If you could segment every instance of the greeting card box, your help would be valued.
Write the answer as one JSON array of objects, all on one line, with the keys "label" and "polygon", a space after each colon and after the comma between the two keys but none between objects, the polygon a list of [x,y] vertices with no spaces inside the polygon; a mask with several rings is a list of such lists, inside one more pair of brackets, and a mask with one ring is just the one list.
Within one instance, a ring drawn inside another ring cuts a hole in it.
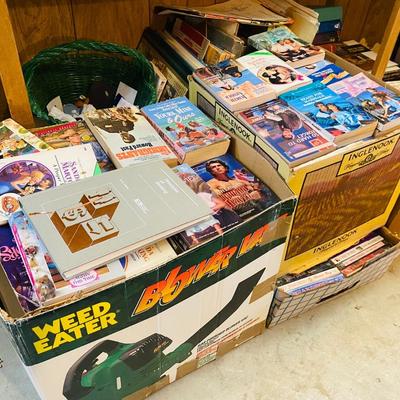
[{"label": "greeting card box", "polygon": [[160,267],[142,272],[131,279],[65,305],[16,319],[2,312],[2,320],[40,397],[45,400],[97,399],[104,400],[129,398],[143,399],[153,392],[213,360],[262,332],[273,293],[272,286],[278,271],[295,202],[294,196],[270,165],[253,149],[238,140],[232,139],[231,152],[243,165],[259,177],[278,195],[280,201],[260,213],[196,248],[185,252]]}]

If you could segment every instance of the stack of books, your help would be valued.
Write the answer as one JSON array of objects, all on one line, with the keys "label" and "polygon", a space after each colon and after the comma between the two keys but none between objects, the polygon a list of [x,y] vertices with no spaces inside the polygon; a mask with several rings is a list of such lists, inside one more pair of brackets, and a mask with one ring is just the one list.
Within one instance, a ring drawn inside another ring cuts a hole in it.
[{"label": "stack of books", "polygon": [[95,110],[85,114],[84,121],[57,125],[28,131],[10,119],[0,124],[2,158],[0,162],[0,225],[1,267],[0,297],[8,312],[18,315],[70,301],[99,289],[133,277],[164,264],[181,253],[212,239],[280,201],[273,191],[232,156],[228,152],[231,137],[184,97],[177,97],[139,109],[134,106]]}]

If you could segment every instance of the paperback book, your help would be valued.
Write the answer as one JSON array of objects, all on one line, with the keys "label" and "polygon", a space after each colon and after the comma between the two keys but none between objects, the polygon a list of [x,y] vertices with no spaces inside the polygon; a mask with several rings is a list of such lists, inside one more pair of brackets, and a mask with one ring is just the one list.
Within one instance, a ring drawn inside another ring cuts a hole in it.
[{"label": "paperback book", "polygon": [[35,290],[41,306],[47,306],[63,300],[74,295],[77,296],[83,292],[89,291],[122,279],[125,277],[124,266],[125,261],[124,258],[113,262],[109,264],[81,274],[68,281],[64,280],[59,273],[56,266],[43,243],[37,234],[29,220],[23,212],[19,211],[10,217],[10,226],[27,272],[31,282]]},{"label": "paperback book", "polygon": [[50,126],[42,128],[37,128],[32,130],[33,133],[44,142],[54,149],[77,146],[83,144],[90,144],[92,147],[96,157],[99,166],[102,172],[106,172],[114,169],[114,166],[103,149],[87,126],[82,120],[78,122],[73,122]]},{"label": "paperback book", "polygon": [[91,145],[87,144],[68,148],[60,149],[56,151],[43,152],[22,156],[13,157],[0,160],[0,224],[6,223],[9,216],[20,209],[19,199],[24,196],[43,191],[63,184],[72,182],[95,175],[100,174],[100,170],[98,166],[96,158]]},{"label": "paperback book", "polygon": [[209,185],[187,164],[182,164],[174,169],[178,176],[208,205],[213,214],[206,220],[196,225],[191,227],[175,236],[182,248],[186,250],[208,240],[243,221],[232,208],[228,207],[226,203],[212,191]]},{"label": "paperback book", "polygon": [[19,156],[42,151],[47,151],[53,149],[48,144],[41,140],[29,131],[11,119],[6,119],[0,123],[0,158]]},{"label": "paperback book", "polygon": [[304,114],[314,122],[326,130],[334,136],[334,143],[343,145],[371,136],[374,132],[377,122],[373,117],[364,110],[359,102],[355,99],[346,99],[337,94],[320,82],[316,82],[304,88],[298,89],[289,93],[283,94],[280,98],[293,108]]},{"label": "paperback book", "polygon": [[129,279],[142,274],[153,269],[163,265],[177,256],[175,251],[167,240],[164,239],[157,242],[138,249],[127,256],[128,261],[125,271],[127,280]]},{"label": "paperback book", "polygon": [[320,82],[326,85],[332,84],[340,81],[350,76],[349,73],[338,66],[323,59],[322,61],[299,68],[296,69],[301,73],[308,76],[315,82]]},{"label": "paperback book", "polygon": [[340,82],[330,85],[329,88],[346,99],[354,99],[358,101],[364,111],[379,121],[378,129],[388,129],[400,124],[400,97],[390,90],[381,86],[376,82],[372,80],[362,73],[359,73]]},{"label": "paperback book", "polygon": [[346,278],[351,276],[360,271],[365,267],[367,266],[368,262],[369,262],[374,259],[380,255],[385,253],[390,246],[386,244],[386,245],[383,246],[370,252],[361,258],[349,265],[345,267],[341,268],[341,272]]},{"label": "paperback book", "polygon": [[258,50],[269,50],[277,56],[293,67],[296,68],[323,60],[325,56],[325,51],[321,48],[305,42],[297,37],[287,26],[280,26],[249,37],[248,42],[251,46]]},{"label": "paperback book", "polygon": [[229,146],[229,136],[222,130],[202,112],[185,97],[174,98],[163,102],[143,107],[142,111],[144,115],[177,156],[180,163],[185,163],[192,165],[199,163],[207,159],[225,154]]},{"label": "paperback book", "polygon": [[138,249],[179,232],[208,218],[211,213],[208,207],[174,173],[163,161],[158,160],[149,162],[136,164],[110,172],[101,176],[97,176],[22,198],[20,200],[22,208],[40,237],[63,278],[68,280],[77,275],[109,263]]},{"label": "paperback book", "polygon": [[302,293],[337,282],[342,281],[344,278],[339,269],[335,267],[331,267],[331,268],[305,276],[285,284],[278,288],[289,295],[296,295]]},{"label": "paperback book", "polygon": [[[308,77],[300,73],[270,52],[266,50],[260,50],[241,57],[236,60],[245,68],[246,68],[265,82],[268,86],[277,96],[281,94],[312,83],[312,80]],[[262,104],[261,101],[254,105]]]},{"label": "paperback book", "polygon": [[334,150],[336,146],[333,143],[333,136],[329,134],[326,130],[316,125],[306,117],[278,99],[261,105],[239,113],[239,118],[255,133],[259,136],[266,145],[270,147],[292,167]]},{"label": "paperback book", "polygon": [[172,166],[177,165],[177,158],[167,145],[153,128],[142,114],[137,107],[133,106],[130,108],[126,107],[116,108],[111,108],[93,111],[85,114],[84,118],[94,135],[113,161],[117,168],[122,168],[137,163],[158,159],[163,160],[167,165]]},{"label": "paperback book", "polygon": [[[16,295],[18,301],[24,311],[27,312],[34,310],[39,306],[38,298],[30,280],[21,255],[16,243],[10,227],[8,224],[0,226],[0,268],[2,267],[9,282],[0,281],[0,288],[9,283],[13,289]],[[7,308],[9,301],[11,304],[11,299],[2,298],[4,304]]]},{"label": "paperback book", "polygon": [[226,60],[219,64],[212,66],[207,66],[196,70],[193,74],[194,79],[221,102],[225,107],[231,111],[239,111],[273,99],[277,96],[270,86],[256,74],[254,74],[244,67],[242,67],[233,60]]},{"label": "paperback book", "polygon": [[233,210],[243,219],[248,218],[264,210],[280,200],[275,193],[231,155],[227,154],[224,156],[218,157],[198,165],[193,168],[196,173],[206,182],[214,193],[225,202],[226,206]]}]

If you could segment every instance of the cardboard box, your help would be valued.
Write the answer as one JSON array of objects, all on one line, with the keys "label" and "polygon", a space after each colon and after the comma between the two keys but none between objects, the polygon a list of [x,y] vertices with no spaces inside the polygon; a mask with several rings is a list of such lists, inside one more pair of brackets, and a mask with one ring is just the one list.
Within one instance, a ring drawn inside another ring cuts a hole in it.
[{"label": "cardboard box", "polygon": [[400,199],[399,197],[393,209],[388,221],[387,225],[390,231],[396,236],[400,238]]},{"label": "cardboard box", "polygon": [[374,281],[378,279],[396,263],[396,259],[400,256],[400,244],[399,239],[396,239],[387,228],[383,228],[381,234],[394,245],[391,248],[367,262],[365,267],[360,271],[338,283],[333,283],[323,287],[312,290],[308,292],[297,295],[289,295],[282,291],[277,287],[275,291],[274,299],[267,319],[267,327],[272,327],[289,319],[298,316],[315,307],[350,291]]},{"label": "cardboard box", "polygon": [[[223,107],[216,99],[194,80],[190,78],[189,83],[190,100],[227,130],[258,151],[279,173],[291,189],[299,198],[287,244],[280,274],[301,272],[326,260],[355,243],[370,232],[385,225],[400,191],[400,130],[380,132],[379,136],[356,142],[320,157],[290,169],[270,146],[260,140],[232,113]],[[341,60],[337,57],[333,57],[337,63],[354,73],[359,72],[358,68]]]},{"label": "cardboard box", "polygon": [[3,312],[2,320],[41,398],[47,400],[83,400],[140,399],[207,363],[263,331],[268,310],[273,297],[273,284],[278,271],[295,203],[295,197],[273,169],[259,154],[239,140],[232,140],[232,152],[237,158],[270,186],[282,200],[277,204],[199,247],[184,253],[165,265],[71,303],[14,320]]}]

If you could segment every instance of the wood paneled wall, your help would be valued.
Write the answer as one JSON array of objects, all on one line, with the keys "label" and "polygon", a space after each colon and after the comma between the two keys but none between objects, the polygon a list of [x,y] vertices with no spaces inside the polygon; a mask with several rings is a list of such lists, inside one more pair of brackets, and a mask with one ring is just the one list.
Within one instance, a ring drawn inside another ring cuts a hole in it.
[{"label": "wood paneled wall", "polygon": [[[210,5],[225,0],[8,0],[11,16],[22,63],[28,60],[42,49],[78,38],[95,39],[116,42],[134,47],[137,43],[144,28],[150,24],[153,6],[162,3],[166,4],[195,5]],[[343,5],[345,18],[343,38],[348,39],[354,39],[359,40],[364,37],[371,46],[380,41],[395,0],[298,0],[301,4],[310,5]]]},{"label": "wood paneled wall", "polygon": [[[136,46],[144,28],[150,24],[153,6],[162,3],[168,4],[193,5],[209,5],[225,1],[223,0],[7,0],[12,20],[21,61],[23,63],[30,59],[41,50],[53,46],[76,39],[94,39],[120,43],[132,47]],[[330,5],[339,4],[343,6],[345,18],[344,27],[344,39],[358,39],[365,38],[369,44],[373,45],[381,39],[393,5],[395,0],[297,0],[303,5]],[[0,118],[3,110],[2,92],[0,87]]]}]

